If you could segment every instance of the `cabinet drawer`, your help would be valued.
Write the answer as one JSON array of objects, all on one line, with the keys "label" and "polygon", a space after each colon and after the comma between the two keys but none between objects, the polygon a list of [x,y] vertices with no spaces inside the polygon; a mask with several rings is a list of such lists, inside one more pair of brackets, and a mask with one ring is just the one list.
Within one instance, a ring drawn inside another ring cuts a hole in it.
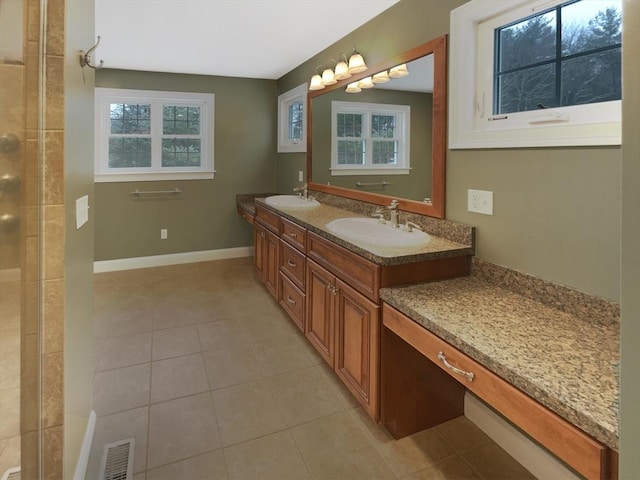
[{"label": "cabinet drawer", "polygon": [[266,209],[259,205],[256,205],[256,214],[255,218],[263,224],[270,230],[279,235],[280,216]]},{"label": "cabinet drawer", "polygon": [[293,246],[301,252],[305,252],[306,248],[306,229],[282,217],[281,221],[282,229],[281,238]]},{"label": "cabinet drawer", "polygon": [[242,218],[250,224],[253,225],[254,219],[253,215],[251,214],[239,207],[237,207],[237,212],[241,218]]},{"label": "cabinet drawer", "polygon": [[279,299],[280,304],[293,320],[300,329],[304,332],[305,296],[304,293],[297,288],[282,272],[280,272]]},{"label": "cabinet drawer", "polygon": [[[610,450],[579,429],[519,390],[443,340],[387,304],[383,304],[383,325],[401,338],[486,402],[512,422],[589,480],[604,479],[610,474]],[[464,371],[474,375],[465,376]]]},{"label": "cabinet drawer", "polygon": [[372,262],[351,252],[340,246],[328,241],[309,231],[307,239],[307,256],[312,259],[343,280],[358,291],[370,299],[376,302],[378,301],[379,285],[379,267]]},{"label": "cabinet drawer", "polygon": [[284,242],[280,242],[280,271],[286,275],[297,287],[303,291],[305,290],[305,272],[306,258],[302,253],[283,241]]}]

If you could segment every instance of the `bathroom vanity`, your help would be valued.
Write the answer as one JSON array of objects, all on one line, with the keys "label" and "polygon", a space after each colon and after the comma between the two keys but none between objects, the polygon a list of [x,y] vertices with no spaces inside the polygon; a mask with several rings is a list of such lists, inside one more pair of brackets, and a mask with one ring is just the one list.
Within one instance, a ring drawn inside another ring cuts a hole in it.
[{"label": "bathroom vanity", "polygon": [[326,229],[333,220],[355,216],[368,217],[373,213],[361,204],[353,211],[321,202],[321,207],[305,210],[272,208],[262,198],[239,198],[239,213],[254,226],[256,268],[267,288],[372,418],[379,421],[397,439],[464,414],[464,394],[470,391],[586,479],[617,479],[619,329],[617,305],[471,258],[474,250],[473,228],[441,220],[412,216],[402,211],[402,218],[419,222],[432,236],[428,245],[390,248],[346,240]]},{"label": "bathroom vanity", "polygon": [[[333,219],[355,217],[353,212],[323,204],[314,209],[304,210],[270,207],[262,198],[255,201],[253,220],[256,270],[267,288],[322,357],[344,383],[372,418],[379,420],[379,402],[381,302],[379,294],[380,288],[439,280],[468,275],[470,258],[473,251],[471,240],[466,244],[434,236],[427,245],[409,248],[376,246],[362,247],[334,235],[326,229],[326,224]],[[242,216],[248,215],[248,210],[240,208]],[[471,228],[467,238],[472,239]]]}]

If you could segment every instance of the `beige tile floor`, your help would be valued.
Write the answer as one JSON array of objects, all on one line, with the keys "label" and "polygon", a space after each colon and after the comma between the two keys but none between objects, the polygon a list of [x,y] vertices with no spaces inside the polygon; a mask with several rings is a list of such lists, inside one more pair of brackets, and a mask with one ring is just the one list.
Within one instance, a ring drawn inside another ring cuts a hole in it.
[{"label": "beige tile floor", "polygon": [[382,427],[371,422],[256,278],[250,258],[99,274],[95,278],[96,371],[94,385],[94,407],[98,416],[87,478],[95,480],[104,443],[134,436],[136,480],[195,480],[206,479],[273,480],[324,479],[330,480],[425,479],[517,480],[534,478],[469,421],[463,417],[395,442]]}]

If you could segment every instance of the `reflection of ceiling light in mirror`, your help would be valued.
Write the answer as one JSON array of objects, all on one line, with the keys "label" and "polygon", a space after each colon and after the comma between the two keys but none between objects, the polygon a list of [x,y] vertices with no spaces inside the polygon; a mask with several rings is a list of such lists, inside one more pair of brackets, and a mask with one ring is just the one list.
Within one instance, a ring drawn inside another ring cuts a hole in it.
[{"label": "reflection of ceiling light in mirror", "polygon": [[387,72],[386,70],[381,72],[374,74],[372,80],[374,84],[385,83],[389,81],[390,80]]},{"label": "reflection of ceiling light in mirror", "polygon": [[351,77],[351,74],[349,73],[348,66],[346,61],[340,61],[340,62],[336,64],[334,77],[336,80],[340,80],[347,79]]},{"label": "reflection of ceiling light in mirror", "polygon": [[399,78],[407,76],[409,73],[406,64],[401,64],[390,69],[389,72],[388,76],[391,78]]},{"label": "reflection of ceiling light in mirror", "polygon": [[374,86],[371,75],[362,79],[358,81],[358,86],[363,89],[373,88]]},{"label": "reflection of ceiling light in mirror", "polygon": [[362,91],[358,84],[360,82],[355,82],[348,84],[348,85],[345,90],[348,93],[358,93]]},{"label": "reflection of ceiling light in mirror", "polygon": [[310,83],[309,90],[319,90],[324,88],[324,84],[322,82],[322,77],[318,74],[316,74],[312,76]]},{"label": "reflection of ceiling light in mirror", "polygon": [[363,58],[361,54],[354,52],[349,59],[348,70],[350,74],[359,73],[365,71],[367,67]]},{"label": "reflection of ceiling light in mirror", "polygon": [[330,68],[328,68],[323,71],[321,79],[323,85],[332,85],[338,82],[335,78],[334,73]]}]

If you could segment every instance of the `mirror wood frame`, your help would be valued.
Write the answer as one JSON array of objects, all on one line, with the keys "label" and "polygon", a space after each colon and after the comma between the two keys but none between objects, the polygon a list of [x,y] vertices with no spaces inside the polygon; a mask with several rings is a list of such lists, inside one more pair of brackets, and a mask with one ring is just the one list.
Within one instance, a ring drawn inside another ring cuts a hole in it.
[{"label": "mirror wood frame", "polygon": [[[445,182],[446,160],[446,128],[447,70],[447,35],[443,35],[383,61],[361,73],[320,90],[308,91],[307,126],[307,182],[309,189],[380,205],[389,205],[394,198],[399,201],[399,208],[405,211],[440,218],[445,218]],[[348,84],[376,73],[430,54],[434,54],[434,75],[432,123],[432,181],[431,204],[399,197],[367,192],[312,182],[312,116],[313,98],[340,88],[344,88]]]}]

